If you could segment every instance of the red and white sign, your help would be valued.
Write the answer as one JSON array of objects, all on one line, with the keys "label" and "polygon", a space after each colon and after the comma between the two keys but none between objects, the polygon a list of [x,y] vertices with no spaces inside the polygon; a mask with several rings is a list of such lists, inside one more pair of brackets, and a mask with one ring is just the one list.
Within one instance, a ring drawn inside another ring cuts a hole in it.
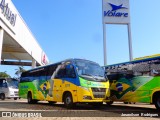
[{"label": "red and white sign", "polygon": [[43,51],[42,53],[42,57],[41,61],[43,65],[49,64],[48,63],[48,59],[45,53]]}]

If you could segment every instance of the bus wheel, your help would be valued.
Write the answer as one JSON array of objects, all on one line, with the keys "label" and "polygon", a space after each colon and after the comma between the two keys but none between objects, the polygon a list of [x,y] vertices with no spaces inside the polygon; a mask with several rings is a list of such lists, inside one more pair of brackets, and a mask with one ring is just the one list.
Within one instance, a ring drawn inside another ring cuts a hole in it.
[{"label": "bus wheel", "polygon": [[48,102],[50,105],[58,103],[53,101],[48,101]]},{"label": "bus wheel", "polygon": [[32,93],[30,92],[28,92],[27,99],[29,104],[33,104],[39,102],[37,100],[33,100],[32,97]]},{"label": "bus wheel", "polygon": [[160,96],[157,95],[155,98],[155,99],[154,103],[156,108],[159,110],[160,110]]},{"label": "bus wheel", "polygon": [[3,100],[5,100],[5,94],[3,93],[0,94],[0,99]]},{"label": "bus wheel", "polygon": [[64,97],[64,103],[67,108],[73,108],[75,106],[75,102],[74,104],[73,101],[71,93],[66,93]]},{"label": "bus wheel", "polygon": [[109,106],[113,104],[113,101],[109,101],[111,102],[106,102],[107,106],[108,104]]},{"label": "bus wheel", "polygon": [[124,102],[124,104],[128,104],[130,102]]},{"label": "bus wheel", "polygon": [[17,98],[14,98],[14,100],[17,100]]}]

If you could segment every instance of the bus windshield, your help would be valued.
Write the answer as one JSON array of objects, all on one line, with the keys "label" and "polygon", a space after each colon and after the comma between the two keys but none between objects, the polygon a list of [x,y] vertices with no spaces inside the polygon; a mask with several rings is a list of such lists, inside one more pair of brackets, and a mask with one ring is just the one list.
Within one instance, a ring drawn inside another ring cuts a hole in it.
[{"label": "bus windshield", "polygon": [[15,88],[17,89],[18,87],[18,80],[14,79],[7,79],[8,87]]},{"label": "bus windshield", "polygon": [[82,77],[88,78],[89,80],[98,81],[106,81],[105,78],[104,70],[101,66],[96,63],[90,61],[84,60],[77,60],[76,59],[75,64],[77,68],[77,71],[79,76]]}]

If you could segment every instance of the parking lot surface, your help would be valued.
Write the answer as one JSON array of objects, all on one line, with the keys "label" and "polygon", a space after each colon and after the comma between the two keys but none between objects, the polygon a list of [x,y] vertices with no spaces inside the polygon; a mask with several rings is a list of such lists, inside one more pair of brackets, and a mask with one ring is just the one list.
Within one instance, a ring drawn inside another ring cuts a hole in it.
[{"label": "parking lot surface", "polygon": [[0,119],[8,120],[9,119],[14,119],[18,120],[21,119],[25,120],[26,119],[31,119],[38,120],[43,119],[47,120],[51,118],[53,119],[60,120],[58,119],[72,120],[76,119],[78,120],[85,119],[89,120],[106,119],[110,119],[114,120],[119,119],[117,120],[125,119],[134,120],[159,119],[160,117],[160,112],[156,110],[155,106],[153,105],[141,103],[131,104],[124,104],[120,102],[115,102],[112,106],[108,106],[105,104],[102,105],[97,107],[85,104],[78,104],[75,108],[71,109],[69,109],[65,108],[63,104],[61,103],[52,104],[52,105],[47,102],[41,102],[41,101],[36,104],[29,104],[28,105],[27,100],[23,99],[15,100],[9,99],[3,100],[5,101],[0,100]]}]

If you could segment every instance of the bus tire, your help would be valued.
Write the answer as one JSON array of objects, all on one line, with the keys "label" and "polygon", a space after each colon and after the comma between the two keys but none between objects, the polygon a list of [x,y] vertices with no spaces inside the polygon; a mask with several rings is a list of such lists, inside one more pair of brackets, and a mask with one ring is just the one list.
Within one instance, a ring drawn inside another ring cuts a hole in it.
[{"label": "bus tire", "polygon": [[32,93],[30,92],[28,92],[27,99],[29,104],[33,104],[39,102],[36,100],[32,99]]},{"label": "bus tire", "polygon": [[3,93],[0,94],[0,99],[3,100],[5,100],[5,94]]},{"label": "bus tire", "polygon": [[52,101],[48,101],[49,104],[52,105],[57,103],[58,102]]},{"label": "bus tire", "polygon": [[156,95],[154,98],[154,102],[155,106],[159,111],[160,109],[160,94]]},{"label": "bus tire", "polygon": [[129,104],[129,102],[124,102],[124,104]]},{"label": "bus tire", "polygon": [[14,100],[17,100],[17,98],[14,98]]},{"label": "bus tire", "polygon": [[109,101],[111,102],[106,102],[106,104],[110,106],[111,105],[112,105],[114,101]]},{"label": "bus tire", "polygon": [[70,94],[69,92],[65,94],[64,99],[64,103],[67,109],[68,108],[69,109],[74,107],[75,105],[75,103],[73,103],[73,99],[71,93]]}]

